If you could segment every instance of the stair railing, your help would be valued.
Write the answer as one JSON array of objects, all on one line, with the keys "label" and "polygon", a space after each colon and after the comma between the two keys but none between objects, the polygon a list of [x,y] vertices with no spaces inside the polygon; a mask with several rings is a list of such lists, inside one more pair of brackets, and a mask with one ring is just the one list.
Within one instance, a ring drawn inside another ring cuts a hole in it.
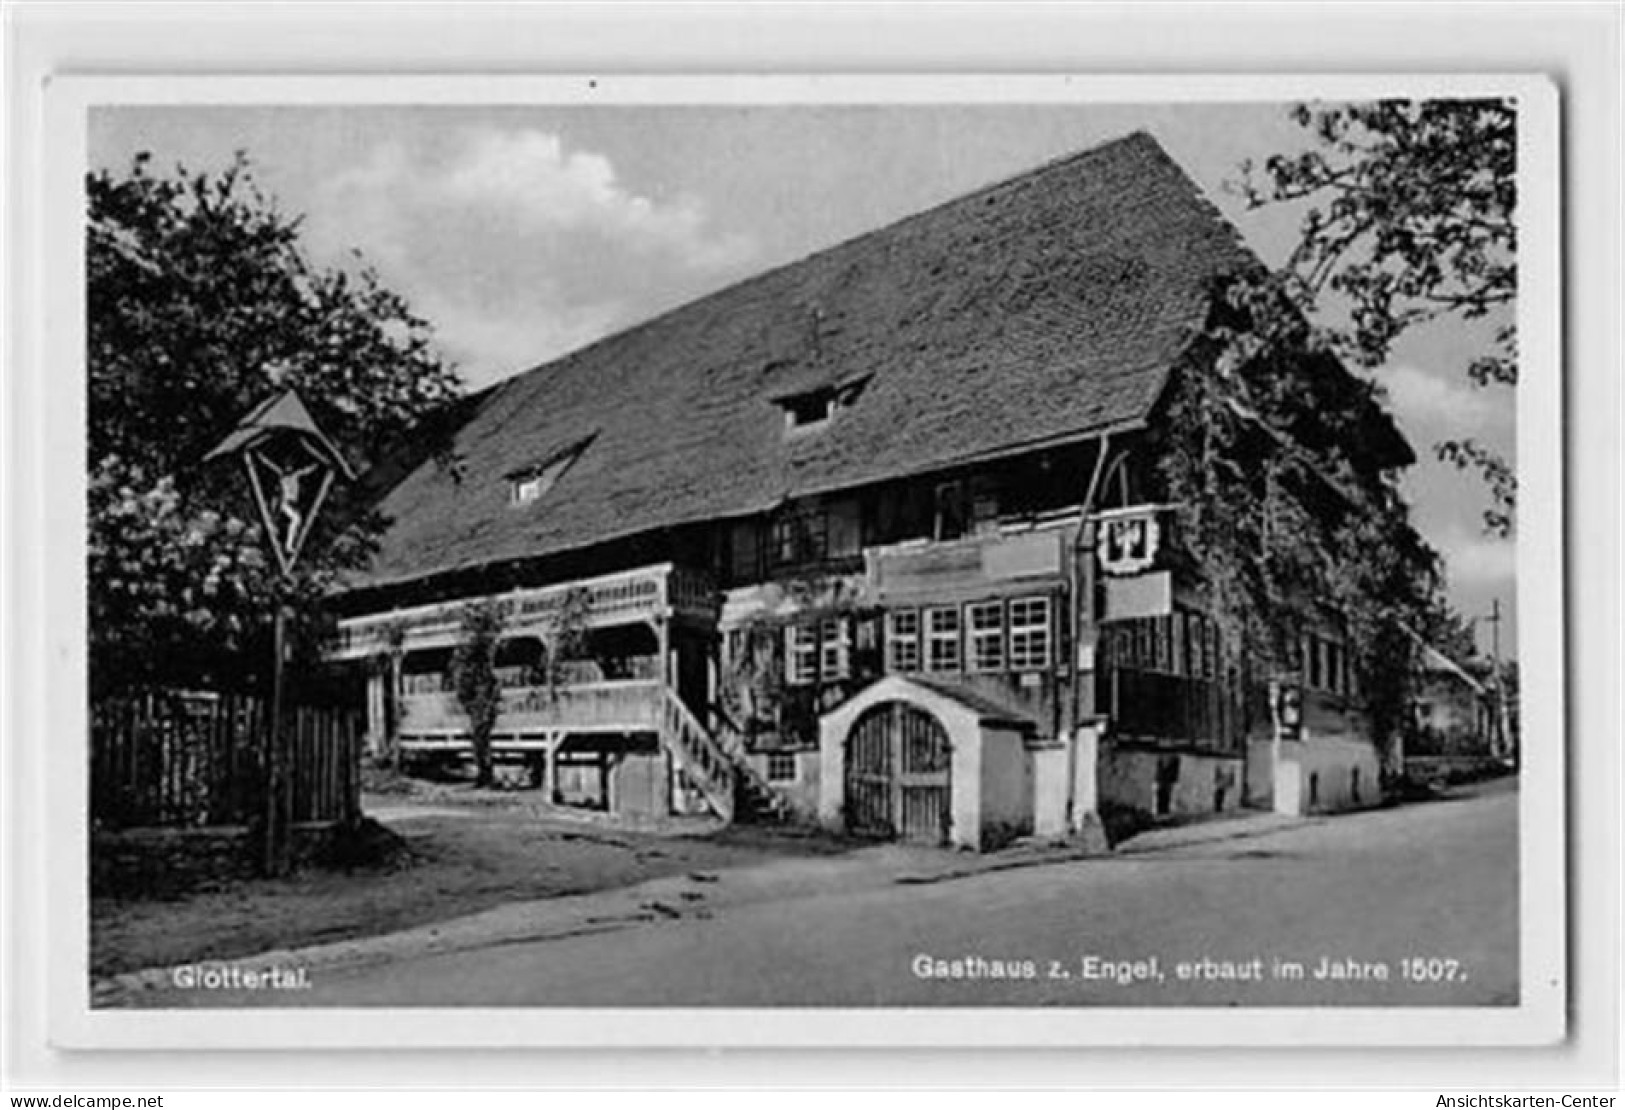
[{"label": "stair railing", "polygon": [[662,737],[676,758],[679,766],[699,788],[719,817],[731,822],[734,816],[736,781],[739,765],[696,718],[688,707],[670,688],[666,688],[662,708],[663,722]]},{"label": "stair railing", "polygon": [[788,805],[782,793],[770,783],[749,759],[744,730],[732,718],[721,705],[712,704],[710,711],[721,727],[716,731],[716,738],[723,751],[731,757],[738,777],[748,793],[764,801],[774,813],[782,817]]}]

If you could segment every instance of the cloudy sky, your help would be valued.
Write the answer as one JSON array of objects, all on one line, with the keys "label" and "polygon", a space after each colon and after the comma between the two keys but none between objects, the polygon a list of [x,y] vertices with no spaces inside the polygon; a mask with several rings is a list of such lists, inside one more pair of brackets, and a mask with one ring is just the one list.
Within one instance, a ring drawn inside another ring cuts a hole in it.
[{"label": "cloudy sky", "polygon": [[[1279,208],[1248,212],[1230,188],[1243,161],[1301,148],[1304,140],[1280,104],[1107,106],[752,107],[102,108],[91,114],[92,166],[121,172],[138,151],[151,151],[158,171],[179,163],[194,171],[218,169],[240,148],[253,159],[256,180],[284,211],[302,215],[310,251],[319,261],[344,265],[357,250],[435,326],[440,345],[472,387],[489,384],[717,288],[1055,158],[1137,129],[1149,130],[1236,225],[1266,263],[1283,261],[1295,240],[1297,213]],[[1514,545],[1485,537],[1480,526],[1484,495],[1475,480],[1433,460],[1431,444],[1470,433],[1512,455],[1513,394],[1471,388],[1463,370],[1485,337],[1457,324],[1409,334],[1377,374],[1421,460],[1406,480],[1420,527],[1447,559],[1453,596],[1464,614],[1486,614],[1494,597],[1511,609]]]}]

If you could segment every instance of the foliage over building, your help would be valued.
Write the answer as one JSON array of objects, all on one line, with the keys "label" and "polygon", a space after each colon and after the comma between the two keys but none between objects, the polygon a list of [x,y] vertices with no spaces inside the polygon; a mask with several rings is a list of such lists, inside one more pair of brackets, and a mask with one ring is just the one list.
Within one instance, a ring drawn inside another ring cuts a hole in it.
[{"label": "foliage over building", "polygon": [[426,417],[446,408],[458,394],[456,375],[429,349],[430,328],[367,267],[322,268],[305,255],[297,219],[283,213],[256,188],[246,156],[216,174],[154,174],[148,155],[139,155],[127,171],[88,174],[87,273],[91,673],[98,689],[151,681],[243,683],[264,667],[266,613],[279,595],[296,606],[306,658],[318,630],[317,601],[339,570],[364,565],[384,522],[366,510],[366,489],[339,489],[311,536],[298,580],[284,585],[265,554],[242,472],[202,463],[205,455],[242,416],[280,388],[295,387],[356,469],[377,463],[390,446],[412,440]]}]

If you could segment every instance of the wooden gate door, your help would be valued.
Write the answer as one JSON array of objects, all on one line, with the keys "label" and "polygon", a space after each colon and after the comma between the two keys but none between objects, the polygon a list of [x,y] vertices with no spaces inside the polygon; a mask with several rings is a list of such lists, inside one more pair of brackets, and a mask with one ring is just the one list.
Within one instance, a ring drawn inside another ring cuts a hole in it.
[{"label": "wooden gate door", "polygon": [[901,702],[889,702],[870,708],[855,721],[847,741],[845,784],[847,827],[854,835],[942,844],[948,840],[951,809],[951,751],[946,730],[932,714]]}]

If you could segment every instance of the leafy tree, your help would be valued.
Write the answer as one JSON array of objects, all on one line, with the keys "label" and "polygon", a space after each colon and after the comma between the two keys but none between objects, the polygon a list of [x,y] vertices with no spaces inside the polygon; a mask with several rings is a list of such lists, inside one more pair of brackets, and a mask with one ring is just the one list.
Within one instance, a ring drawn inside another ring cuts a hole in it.
[{"label": "leafy tree", "polygon": [[367,558],[382,522],[367,510],[365,490],[338,487],[307,542],[296,581],[282,583],[264,554],[257,521],[240,468],[201,460],[250,409],[284,386],[296,387],[319,423],[360,472],[458,395],[457,376],[430,350],[430,328],[357,257],[350,268],[319,268],[304,254],[298,219],[287,216],[259,191],[243,154],[219,174],[155,175],[143,153],[126,172],[88,174],[89,577],[92,681],[100,688],[147,681],[241,681],[263,668],[265,614],[278,599],[295,609],[295,644],[305,655],[320,630],[318,599],[338,575]]},{"label": "leafy tree", "polygon": [[[1476,386],[1513,385],[1517,381],[1516,332],[1512,309],[1516,294],[1516,108],[1510,100],[1391,100],[1342,106],[1295,105],[1292,119],[1312,134],[1317,145],[1301,154],[1270,156],[1261,167],[1245,165],[1249,204],[1306,202],[1299,243],[1282,274],[1281,288],[1305,311],[1328,299],[1346,308],[1349,324],[1334,336],[1342,353],[1368,368],[1384,363],[1398,337],[1418,325],[1446,317],[1483,322],[1491,331],[1487,350],[1465,368]],[[1435,444],[1438,458],[1482,475],[1492,499],[1484,520],[1491,533],[1506,535],[1514,528],[1516,481],[1514,469],[1493,449],[1470,436]]]},{"label": "leafy tree", "polygon": [[589,655],[587,630],[593,602],[591,592],[583,587],[573,587],[566,592],[550,616],[542,667],[542,677],[550,697],[557,698],[559,689],[567,684],[566,672],[569,662],[585,658]]},{"label": "leafy tree", "polygon": [[1241,276],[1219,292],[1219,308],[1176,383],[1162,441],[1155,450],[1164,497],[1180,506],[1180,543],[1206,586],[1231,658],[1248,660],[1256,678],[1297,669],[1302,635],[1313,628],[1339,624],[1348,639],[1379,743],[1386,743],[1400,727],[1412,677],[1410,631],[1431,626],[1444,613],[1437,557],[1412,526],[1397,483],[1397,433],[1382,410],[1375,387],[1349,374],[1332,354],[1318,345],[1312,328],[1267,275]]},{"label": "leafy tree", "polygon": [[496,669],[497,657],[506,620],[503,610],[497,602],[487,599],[470,603],[463,608],[460,625],[462,635],[453,653],[450,670],[456,697],[469,721],[471,740],[477,768],[476,786],[488,786],[493,782],[492,735],[502,707],[502,688]]}]

